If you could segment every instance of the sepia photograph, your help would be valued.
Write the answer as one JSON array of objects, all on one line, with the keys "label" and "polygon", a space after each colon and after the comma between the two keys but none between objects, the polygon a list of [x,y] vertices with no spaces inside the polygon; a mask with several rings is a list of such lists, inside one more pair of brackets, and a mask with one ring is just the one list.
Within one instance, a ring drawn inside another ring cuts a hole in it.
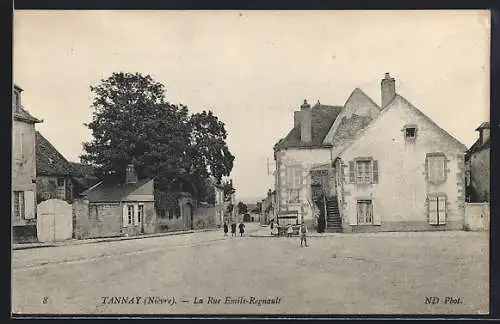
[{"label": "sepia photograph", "polygon": [[11,315],[217,316],[236,315],[274,316],[419,315],[488,315],[490,311],[490,10],[477,10],[13,10],[11,234]]}]

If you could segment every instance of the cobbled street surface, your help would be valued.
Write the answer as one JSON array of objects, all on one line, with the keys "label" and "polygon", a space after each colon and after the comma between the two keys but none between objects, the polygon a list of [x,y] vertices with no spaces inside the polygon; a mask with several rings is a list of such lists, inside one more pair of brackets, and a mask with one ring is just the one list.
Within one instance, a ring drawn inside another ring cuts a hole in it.
[{"label": "cobbled street surface", "polygon": [[[342,234],[309,238],[309,248],[300,248],[298,238],[244,237],[224,238],[220,230],[182,235],[12,251],[12,311],[18,314],[487,314],[489,301],[489,233],[457,232],[388,233],[370,234]],[[280,304],[225,304],[226,297],[239,298],[281,297]],[[103,304],[103,297],[141,297],[140,304]],[[143,304],[147,297],[160,297],[164,303]],[[460,297],[460,304],[444,304],[445,297]],[[425,297],[440,297],[438,304],[425,304]],[[220,304],[207,304],[209,296],[221,298]],[[250,224],[250,232],[269,229],[258,229],[256,224]],[[204,302],[194,305],[194,297]]]}]

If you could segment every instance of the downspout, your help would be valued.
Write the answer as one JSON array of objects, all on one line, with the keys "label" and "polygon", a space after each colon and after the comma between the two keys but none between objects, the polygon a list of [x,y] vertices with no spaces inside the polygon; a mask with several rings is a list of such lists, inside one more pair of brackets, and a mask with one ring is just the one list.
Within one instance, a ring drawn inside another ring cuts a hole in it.
[{"label": "downspout", "polygon": [[323,192],[324,208],[324,215],[325,229],[325,233],[327,229],[327,216],[328,218],[327,211],[326,196]]}]

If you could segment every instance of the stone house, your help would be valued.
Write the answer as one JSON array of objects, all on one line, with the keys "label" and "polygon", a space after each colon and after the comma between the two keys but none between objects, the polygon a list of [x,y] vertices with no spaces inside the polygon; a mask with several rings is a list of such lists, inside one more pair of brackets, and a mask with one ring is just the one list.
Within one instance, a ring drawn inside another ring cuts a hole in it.
[{"label": "stone house", "polygon": [[13,230],[13,241],[32,240],[36,238],[36,168],[35,145],[35,124],[43,121],[32,116],[21,103],[21,94],[23,90],[19,86],[14,85],[13,89],[12,112],[13,116],[12,131],[12,154],[11,158],[12,174],[11,218]]},{"label": "stone house", "polygon": [[[298,223],[304,221],[308,227],[312,228],[317,220],[318,204],[328,199],[329,208],[333,209],[336,196],[332,153],[350,143],[356,133],[363,128],[380,113],[380,107],[360,89],[355,88],[343,106],[324,105],[319,102],[311,107],[305,100],[300,109],[294,113],[294,126],[287,135],[274,146],[274,157],[276,164],[275,179],[276,201],[275,212],[279,224],[281,218],[287,219],[295,215],[293,222]],[[332,226],[339,219],[332,219]]]},{"label": "stone house", "polygon": [[50,199],[59,199],[64,200],[71,204],[74,197],[73,189],[74,185],[73,177],[77,176],[77,172],[67,160],[38,130],[36,133],[36,175],[37,197],[37,203]]},{"label": "stone house", "polygon": [[117,236],[123,235],[127,236],[154,233],[156,228],[156,215],[154,199],[154,179],[138,179],[133,165],[128,165],[125,180],[114,177],[110,177],[98,183],[80,194],[80,198],[74,200],[73,205],[75,237],[79,239],[86,238]]},{"label": "stone house", "polygon": [[439,127],[433,121],[396,92],[394,79],[387,73],[381,81],[381,107],[359,89],[355,89],[343,106],[302,105],[300,111],[295,113],[295,125],[288,135],[275,146],[276,174],[276,189],[278,196],[278,215],[296,213],[298,222],[303,221],[310,227],[322,225],[330,232],[385,231],[444,229],[460,229],[463,224],[464,198],[464,160],[465,146]]},{"label": "stone house", "polygon": [[398,94],[394,94],[393,99],[383,109],[380,115],[365,128],[350,145],[336,155],[335,162],[338,209],[340,215],[343,232],[445,230],[463,230],[465,209],[465,169],[464,160],[466,147],[436,124],[427,116]]},{"label": "stone house", "polygon": [[276,195],[276,191],[271,191],[273,190],[269,189],[266,196],[267,197],[262,200],[262,205],[260,221],[261,224],[268,224],[272,222],[274,220],[275,216]]},{"label": "stone house", "polygon": [[490,122],[484,122],[475,130],[479,133],[479,137],[473,145],[468,150],[466,156],[466,165],[467,201],[475,203],[480,202],[490,202],[490,148],[491,144],[490,131]]}]

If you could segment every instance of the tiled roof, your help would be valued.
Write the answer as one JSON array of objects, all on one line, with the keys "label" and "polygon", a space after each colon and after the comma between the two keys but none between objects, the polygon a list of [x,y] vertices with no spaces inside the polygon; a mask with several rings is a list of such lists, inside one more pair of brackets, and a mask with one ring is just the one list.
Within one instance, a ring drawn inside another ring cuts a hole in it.
[{"label": "tiled roof", "polygon": [[343,106],[335,106],[323,105],[318,103],[311,108],[311,129],[312,141],[309,143],[303,143],[300,138],[300,125],[295,126],[288,134],[288,135],[277,143],[275,147],[279,149],[307,147],[322,147],[329,146],[322,143],[324,138],[341,110]]},{"label": "tiled roof", "polygon": [[488,130],[490,127],[490,123],[488,122],[483,122],[477,129],[476,127],[476,131],[487,128]]},{"label": "tiled roof", "polygon": [[63,155],[59,153],[51,143],[37,131],[35,137],[36,145],[36,175],[61,176],[72,176],[77,174],[76,170],[72,166],[64,157]]},{"label": "tiled roof", "polygon": [[34,117],[23,107],[19,107],[17,111],[15,110],[13,114],[13,115],[15,119],[24,121],[32,123],[39,123],[43,121]]},{"label": "tiled roof", "polygon": [[94,187],[92,187],[85,191],[79,195],[84,196],[91,202],[117,202],[121,201],[128,195],[137,189],[141,187],[153,179],[147,179],[140,180],[135,183],[123,183],[123,181],[117,177],[110,177],[101,182]]},{"label": "tiled roof", "polygon": [[486,148],[489,148],[491,144],[491,138],[489,138],[483,143],[481,143],[481,139],[478,139],[467,151],[467,156],[469,156],[472,154],[482,150]]},{"label": "tiled roof", "polygon": [[333,138],[332,145],[335,147],[341,147],[346,144],[353,140],[358,132],[366,127],[370,122],[372,118],[365,116],[361,116],[353,114],[352,116],[348,118],[344,116],[341,121],[336,132]]}]

